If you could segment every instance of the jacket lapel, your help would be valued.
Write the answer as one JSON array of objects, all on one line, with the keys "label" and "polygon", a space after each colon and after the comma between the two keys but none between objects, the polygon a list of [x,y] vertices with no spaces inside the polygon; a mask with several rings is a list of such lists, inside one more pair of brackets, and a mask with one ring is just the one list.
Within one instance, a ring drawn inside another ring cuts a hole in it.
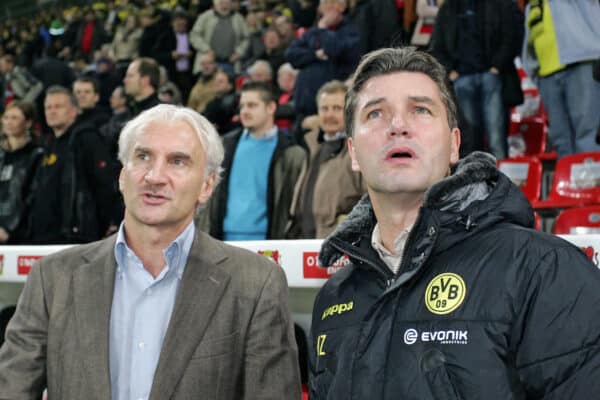
[{"label": "jacket lapel", "polygon": [[198,230],[188,258],[174,308],[164,341],[154,379],[150,396],[150,400],[162,400],[171,398],[176,386],[183,374],[193,353],[204,334],[215,312],[231,277],[216,265],[225,258],[217,242]]},{"label": "jacket lapel", "polygon": [[112,301],[116,263],[114,256],[115,236],[103,242],[100,248],[94,247],[92,251],[83,254],[83,264],[74,272],[73,279],[74,305],[76,324],[81,348],[85,351],[84,370],[80,372],[90,374],[86,382],[86,393],[91,394],[90,398],[105,399],[111,399],[109,364],[109,343],[110,313]]}]

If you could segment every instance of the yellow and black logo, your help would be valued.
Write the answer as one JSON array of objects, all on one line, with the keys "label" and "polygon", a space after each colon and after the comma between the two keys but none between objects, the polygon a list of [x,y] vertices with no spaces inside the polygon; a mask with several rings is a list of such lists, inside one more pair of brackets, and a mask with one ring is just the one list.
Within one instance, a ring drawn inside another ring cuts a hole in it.
[{"label": "yellow and black logo", "polygon": [[442,315],[450,313],[458,308],[462,303],[465,297],[466,291],[466,286],[463,280],[459,275],[452,273],[444,273],[435,277],[428,285],[425,292],[425,303],[429,311],[435,314]]},{"label": "yellow and black logo", "polygon": [[337,304],[329,307],[323,312],[322,316],[322,320],[323,320],[329,316],[331,316],[337,314],[341,314],[345,312],[351,311],[353,308],[353,301],[351,301],[347,303]]},{"label": "yellow and black logo", "polygon": [[326,353],[323,349],[327,335],[323,334],[317,337],[317,356],[322,356],[326,355]]}]

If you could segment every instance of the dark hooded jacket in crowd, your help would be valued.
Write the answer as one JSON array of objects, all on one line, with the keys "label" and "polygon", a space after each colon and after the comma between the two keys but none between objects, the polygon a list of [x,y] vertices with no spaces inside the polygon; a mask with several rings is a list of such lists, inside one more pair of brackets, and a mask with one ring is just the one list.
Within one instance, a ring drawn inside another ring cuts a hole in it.
[{"label": "dark hooded jacket in crowd", "polygon": [[429,189],[407,240],[398,274],[393,274],[371,246],[371,236],[376,220],[368,197],[363,198],[340,227],[324,242],[320,255],[320,265],[330,266],[345,254],[347,265],[328,280],[319,293],[314,306],[310,345],[310,400],[331,399],[377,400],[382,399],[431,400],[436,399],[596,399],[600,390],[600,271],[581,250],[561,238],[533,230],[533,211],[518,187],[496,169],[494,159],[483,153],[474,153],[460,162],[454,173]]},{"label": "dark hooded jacket in crowd", "polygon": [[[359,47],[359,32],[355,25],[344,18],[340,24],[334,29],[323,29],[316,27],[312,27],[298,39],[292,42],[285,54],[286,59],[295,68],[300,70],[295,84],[294,93],[296,111],[304,116],[316,114],[317,110],[315,98],[320,87],[327,82],[335,79],[344,81],[354,71],[360,58]],[[320,60],[315,53],[318,49],[323,49],[327,56],[328,60]]]},{"label": "dark hooded jacket in crowd", "polygon": [[34,176],[42,160],[43,154],[43,149],[31,141],[22,148],[15,151],[8,151],[0,150],[0,227],[4,228],[9,234],[8,244],[26,244],[29,231],[27,215],[31,204],[31,188]]}]

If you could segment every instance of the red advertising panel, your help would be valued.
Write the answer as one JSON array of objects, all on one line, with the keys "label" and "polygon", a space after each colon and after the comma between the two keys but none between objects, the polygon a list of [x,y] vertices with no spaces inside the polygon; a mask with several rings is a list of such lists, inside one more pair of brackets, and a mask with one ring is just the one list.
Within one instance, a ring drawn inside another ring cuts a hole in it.
[{"label": "red advertising panel", "polygon": [[31,256],[26,256],[20,255],[22,256],[18,256],[17,263],[17,271],[19,275],[25,275],[29,274],[30,271],[32,266],[33,266],[34,262],[43,257],[39,255]]},{"label": "red advertising panel", "polygon": [[325,268],[320,266],[318,262],[318,252],[303,252],[303,272],[304,278],[318,278],[327,279],[340,269],[348,265],[349,261],[348,257],[345,255],[343,256],[332,265]]}]

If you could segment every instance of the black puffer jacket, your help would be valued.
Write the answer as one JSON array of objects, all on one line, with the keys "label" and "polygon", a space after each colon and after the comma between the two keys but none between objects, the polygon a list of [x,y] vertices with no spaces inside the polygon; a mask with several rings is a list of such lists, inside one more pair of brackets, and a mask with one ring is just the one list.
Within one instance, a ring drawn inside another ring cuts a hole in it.
[{"label": "black puffer jacket", "polygon": [[395,277],[371,248],[370,237],[376,221],[368,198],[363,199],[333,235],[324,242],[320,257],[322,265],[331,265],[344,253],[351,262],[327,282],[316,299],[311,330],[310,371],[311,400],[328,399],[416,399],[597,399],[600,392],[600,272],[581,251],[560,238],[533,231],[533,213],[520,190],[496,169],[493,159],[482,153],[475,153],[460,162],[454,174],[431,188],[408,239],[399,273]]}]

